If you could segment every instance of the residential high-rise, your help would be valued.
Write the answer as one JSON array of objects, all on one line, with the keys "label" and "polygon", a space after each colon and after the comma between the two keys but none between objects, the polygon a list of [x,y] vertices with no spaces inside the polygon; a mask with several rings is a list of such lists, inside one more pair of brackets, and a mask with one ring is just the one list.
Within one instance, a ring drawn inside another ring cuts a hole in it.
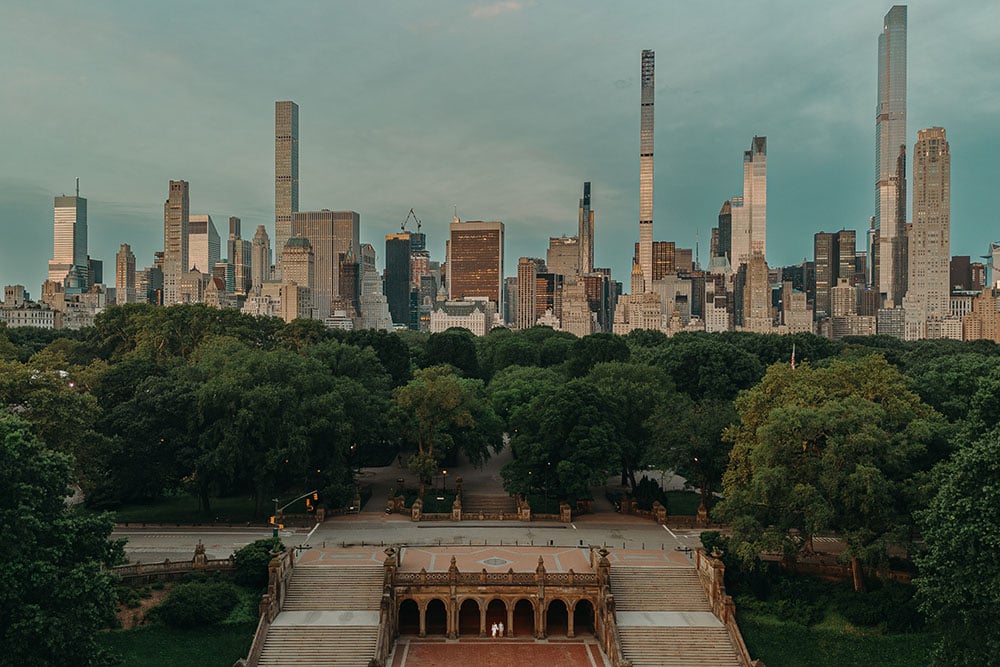
[{"label": "residential high-rise", "polygon": [[315,257],[315,283],[313,289],[313,299],[317,319],[325,319],[331,315],[332,302],[339,296],[339,267],[340,257],[350,251],[356,256],[360,254],[359,237],[360,215],[353,211],[333,211],[325,209],[318,211],[296,212],[292,214],[292,235],[307,238],[311,243]]},{"label": "residential high-rise", "polygon": [[48,263],[48,280],[55,282],[69,293],[79,293],[87,290],[89,282],[87,236],[87,199],[79,197],[79,183],[77,179],[77,188],[75,196],[56,196],[54,200],[53,259]]},{"label": "residential high-rise", "polygon": [[503,312],[502,291],[503,287],[504,224],[498,221],[453,221],[450,226],[450,237],[448,263],[448,287],[450,300],[480,298],[485,298],[497,304],[497,312]]},{"label": "residential high-rise", "polygon": [[189,269],[196,270],[204,274],[211,274],[214,267],[221,257],[221,240],[210,215],[201,214],[189,216],[188,237]]},{"label": "residential high-rise", "polygon": [[538,259],[527,257],[521,257],[518,264],[517,275],[517,299],[515,319],[514,323],[516,329],[526,329],[532,327],[537,320],[536,310],[537,296]]},{"label": "residential high-rise", "polygon": [[295,285],[306,290],[298,292],[297,297],[301,303],[297,304],[298,317],[307,319],[312,315],[314,287],[316,281],[315,264],[315,254],[308,238],[293,236],[288,239],[281,253],[283,270],[282,275],[282,282],[284,286]]},{"label": "residential high-rise", "polygon": [[270,239],[264,226],[259,224],[252,240],[251,251],[251,279],[252,287],[257,287],[271,279],[271,248]]},{"label": "residential high-rise", "polygon": [[136,292],[136,273],[135,256],[128,244],[121,244],[120,249],[116,256],[116,304],[133,303],[137,301]]},{"label": "residential high-rise", "polygon": [[938,127],[919,130],[914,152],[913,193],[913,222],[908,244],[909,254],[909,272],[908,289],[904,302],[906,325],[905,337],[909,340],[927,337],[926,322],[929,317],[949,315],[950,311],[950,155],[945,129]]},{"label": "residential high-rise", "polygon": [[738,269],[739,265],[747,263],[752,255],[759,254],[766,257],[767,162],[766,157],[766,137],[754,136],[750,150],[744,152],[743,169],[743,196],[730,199],[731,215],[731,256],[730,261],[734,271]]},{"label": "residential high-rise", "polygon": [[234,277],[234,292],[238,294],[248,294],[252,286],[252,241],[241,239],[241,219],[232,215],[229,219],[229,233],[227,241],[227,256],[229,263],[233,265]]},{"label": "residential high-rise", "polygon": [[594,222],[595,214],[591,207],[591,182],[584,182],[583,191],[583,196],[580,200],[579,206],[578,227],[579,262],[579,271],[582,276],[593,272],[594,244]]},{"label": "residential high-rise", "polygon": [[876,122],[876,175],[875,228],[878,232],[878,289],[889,308],[900,304],[905,288],[899,284],[907,275],[898,264],[906,255],[903,247],[905,228],[906,71],[907,67],[907,6],[895,4],[884,17],[883,29],[878,38],[878,72]]},{"label": "residential high-rise", "polygon": [[[677,254],[678,250],[675,243],[671,241],[654,241],[651,245],[651,273],[643,275],[646,282],[646,291],[652,291],[652,281],[657,281],[665,279],[667,275],[677,272]],[[641,245],[637,243],[634,249],[633,264],[637,263],[641,252]]]},{"label": "residential high-rise", "polygon": [[720,210],[718,217],[717,238],[715,251],[713,256],[724,257],[732,261],[732,250],[731,246],[732,232],[732,209],[730,200],[726,200]]},{"label": "residential high-rise", "polygon": [[644,291],[649,291],[651,286],[652,264],[654,169],[654,106],[655,90],[654,81],[655,55],[653,50],[643,50],[641,58],[640,160],[639,215],[639,264],[644,280]]},{"label": "residential high-rise", "polygon": [[[292,234],[292,216],[299,208],[298,131],[298,105],[292,101],[276,101],[275,106],[275,231],[274,244],[279,254],[283,248],[288,239]],[[275,261],[280,274],[280,258]]]},{"label": "residential high-rise", "polygon": [[832,289],[838,285],[840,280],[846,281],[849,287],[854,287],[852,282],[855,275],[856,241],[856,232],[852,230],[842,230],[836,233],[819,232],[814,235],[814,256],[815,278],[814,314],[817,319],[833,316],[832,299]]},{"label": "residential high-rise", "polygon": [[385,238],[385,269],[383,277],[383,288],[388,303],[390,314],[395,325],[408,326],[410,322],[410,297],[412,277],[411,264],[411,233],[404,231],[400,233],[388,234]]},{"label": "residential high-rise", "polygon": [[189,183],[183,180],[169,181],[169,195],[164,205],[164,249],[163,272],[163,304],[168,306],[179,302],[179,287],[185,273],[190,269],[189,258]]}]

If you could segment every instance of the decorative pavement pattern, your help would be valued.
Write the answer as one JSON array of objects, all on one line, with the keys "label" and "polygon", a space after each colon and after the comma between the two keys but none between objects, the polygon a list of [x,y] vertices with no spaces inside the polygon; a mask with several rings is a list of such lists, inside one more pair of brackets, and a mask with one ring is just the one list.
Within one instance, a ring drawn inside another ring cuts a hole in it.
[{"label": "decorative pavement pattern", "polygon": [[600,648],[593,638],[579,640],[539,641],[512,639],[464,639],[460,641],[448,641],[441,639],[410,639],[398,640],[390,665],[392,667],[451,667],[473,665],[477,667],[509,667],[513,665],[556,667],[609,667]]}]

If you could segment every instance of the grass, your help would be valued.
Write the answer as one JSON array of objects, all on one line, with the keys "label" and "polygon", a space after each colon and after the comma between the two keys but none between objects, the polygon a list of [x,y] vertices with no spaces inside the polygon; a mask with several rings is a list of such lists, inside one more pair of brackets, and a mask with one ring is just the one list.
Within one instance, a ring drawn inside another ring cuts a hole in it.
[{"label": "grass", "polygon": [[122,667],[231,667],[237,659],[247,655],[256,627],[256,622],[243,622],[193,630],[176,630],[163,625],[149,625],[132,630],[108,632],[100,635],[97,640],[102,646],[122,658]]},{"label": "grass", "polygon": [[675,490],[666,492],[668,512],[670,515],[683,516],[695,516],[702,500],[699,492],[681,491]]},{"label": "grass", "polygon": [[876,630],[852,626],[837,614],[830,612],[822,622],[810,627],[797,623],[780,619],[772,615],[749,613],[740,610],[739,625],[752,658],[761,660],[769,667],[797,667],[805,663],[815,667],[867,667],[874,664],[883,667],[922,667],[929,664],[929,658],[934,642],[929,634],[919,633],[884,634]]},{"label": "grass", "polygon": [[[184,494],[163,497],[155,503],[143,504],[126,504],[113,511],[118,523],[204,524],[209,523],[253,523],[264,524],[273,511],[273,503],[269,501],[263,504],[261,517],[254,518],[254,500],[244,496],[211,499],[211,512],[207,514],[200,509],[197,496]],[[290,514],[306,512],[304,500],[300,500],[286,508],[285,512]],[[290,493],[291,498],[298,494]]]}]

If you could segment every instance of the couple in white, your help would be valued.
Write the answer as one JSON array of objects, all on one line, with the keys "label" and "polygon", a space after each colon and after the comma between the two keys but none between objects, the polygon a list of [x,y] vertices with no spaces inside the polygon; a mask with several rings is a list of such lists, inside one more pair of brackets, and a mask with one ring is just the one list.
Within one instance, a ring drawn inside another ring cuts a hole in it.
[{"label": "couple in white", "polygon": [[504,624],[501,622],[497,623],[493,623],[492,628],[492,637],[495,638],[504,636]]}]

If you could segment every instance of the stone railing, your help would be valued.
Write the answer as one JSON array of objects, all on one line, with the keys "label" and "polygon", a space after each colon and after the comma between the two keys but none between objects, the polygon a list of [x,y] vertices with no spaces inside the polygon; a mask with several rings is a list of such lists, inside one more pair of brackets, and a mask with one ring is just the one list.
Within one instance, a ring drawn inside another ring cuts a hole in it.
[{"label": "stone railing", "polygon": [[394,580],[394,585],[424,585],[449,584],[478,586],[483,585],[506,585],[519,586],[539,584],[549,586],[596,586],[598,582],[597,575],[590,573],[576,573],[571,570],[567,573],[541,573],[541,580],[538,573],[526,572],[515,572],[511,569],[506,572],[489,572],[484,569],[479,572],[428,572],[423,569],[419,572],[396,572]]},{"label": "stone railing", "polygon": [[724,624],[736,651],[741,667],[765,667],[763,661],[751,659],[736,620],[736,606],[731,596],[726,593],[724,580],[725,566],[719,558],[707,555],[702,548],[695,550],[695,563],[699,578],[708,598],[711,610]]},{"label": "stone railing", "polygon": [[130,581],[142,579],[173,576],[199,572],[210,572],[231,571],[233,567],[233,557],[225,559],[215,559],[207,560],[200,565],[192,561],[174,561],[167,560],[157,563],[144,563],[138,562],[109,568],[109,571],[121,577],[123,581]]}]

